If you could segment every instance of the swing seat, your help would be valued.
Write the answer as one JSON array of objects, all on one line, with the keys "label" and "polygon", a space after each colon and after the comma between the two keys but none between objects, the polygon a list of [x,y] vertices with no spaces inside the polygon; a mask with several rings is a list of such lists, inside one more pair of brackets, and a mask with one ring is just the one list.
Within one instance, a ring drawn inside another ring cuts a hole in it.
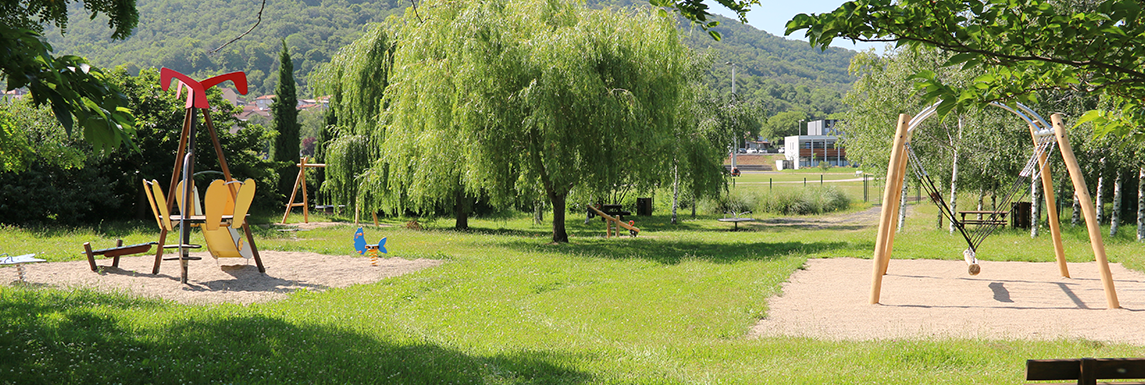
[{"label": "swing seat", "polygon": [[[209,186],[204,200],[205,220],[201,229],[209,252],[217,260],[221,258],[243,258],[248,260],[253,257],[251,245],[243,239],[242,233],[237,230],[244,226],[246,217],[256,189],[254,179],[248,179],[244,182],[215,180]],[[232,196],[231,189],[237,189],[237,193]]]}]

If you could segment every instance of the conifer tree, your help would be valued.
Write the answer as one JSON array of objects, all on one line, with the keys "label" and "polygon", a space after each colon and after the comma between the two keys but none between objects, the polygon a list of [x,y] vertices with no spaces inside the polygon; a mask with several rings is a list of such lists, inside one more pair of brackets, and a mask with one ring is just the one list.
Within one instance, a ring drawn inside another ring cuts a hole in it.
[{"label": "conifer tree", "polygon": [[279,163],[279,180],[278,191],[288,199],[294,184],[297,174],[297,168],[296,164],[299,160],[300,144],[296,88],[293,76],[293,65],[285,41],[283,41],[280,56],[279,82],[276,88],[275,100],[271,107],[274,126],[278,133],[273,150],[273,160]]}]

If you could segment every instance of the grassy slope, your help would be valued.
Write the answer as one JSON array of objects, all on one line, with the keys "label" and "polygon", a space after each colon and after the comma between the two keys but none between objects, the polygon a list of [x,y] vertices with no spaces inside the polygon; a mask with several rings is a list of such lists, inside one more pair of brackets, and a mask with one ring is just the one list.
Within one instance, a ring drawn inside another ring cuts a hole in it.
[{"label": "grassy slope", "polygon": [[[0,383],[111,382],[193,382],[580,383],[1012,383],[1020,382],[1026,358],[1144,355],[1145,348],[1083,341],[1034,342],[961,340],[836,342],[792,338],[744,339],[745,332],[766,312],[766,300],[809,257],[867,257],[873,245],[873,229],[783,230],[764,228],[733,233],[707,216],[670,229],[665,216],[635,218],[645,231],[639,238],[600,239],[601,224],[569,220],[572,244],[546,244],[548,227],[532,225],[526,217],[477,220],[471,233],[367,228],[367,240],[387,236],[392,257],[447,259],[444,266],[377,283],[321,292],[298,292],[284,301],[246,306],[229,305],[189,306],[119,295],[40,288],[0,287]],[[4,228],[0,238],[6,246],[19,239],[22,250],[68,249],[46,254],[52,260],[77,259],[78,240],[154,237],[146,223],[139,227],[59,232]],[[896,242],[896,258],[959,258],[960,239],[933,233],[933,206],[921,204]],[[317,251],[332,254],[350,254],[352,225],[298,233],[261,230],[259,245],[265,249]],[[1047,236],[1033,241],[1021,231],[1005,231],[986,242],[979,256],[988,260],[1053,260]],[[1111,259],[1142,271],[1141,245],[1124,236],[1107,240]],[[1066,229],[1067,251],[1072,262],[1092,259],[1083,229]],[[433,228],[450,228],[449,219],[430,223]]]}]

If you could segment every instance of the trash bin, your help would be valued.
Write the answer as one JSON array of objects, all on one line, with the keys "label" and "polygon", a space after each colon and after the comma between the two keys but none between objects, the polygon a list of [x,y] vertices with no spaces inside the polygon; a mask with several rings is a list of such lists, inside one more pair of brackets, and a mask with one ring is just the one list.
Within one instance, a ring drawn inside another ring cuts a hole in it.
[{"label": "trash bin", "polygon": [[1029,229],[1031,225],[1031,211],[1032,207],[1030,202],[1013,202],[1011,205],[1010,218],[1012,227],[1015,228]]},{"label": "trash bin", "polygon": [[649,197],[647,198],[637,198],[637,216],[651,216],[653,211],[653,198]]}]

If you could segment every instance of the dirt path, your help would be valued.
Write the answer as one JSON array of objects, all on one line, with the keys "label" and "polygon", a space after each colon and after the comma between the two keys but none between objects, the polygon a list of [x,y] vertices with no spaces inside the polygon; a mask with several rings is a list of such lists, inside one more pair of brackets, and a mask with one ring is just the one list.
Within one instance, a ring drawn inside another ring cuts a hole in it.
[{"label": "dirt path", "polygon": [[868,304],[872,268],[870,260],[847,258],[809,260],[803,270],[797,270],[783,286],[782,294],[769,300],[768,317],[755,325],[749,336],[802,336],[832,340],[927,339],[936,338],[1037,339],[1078,338],[1099,341],[1145,345],[1145,274],[1123,268],[1120,264],[1110,264],[1122,309],[1107,310],[1105,297],[1095,263],[1068,264],[1072,278],[1061,278],[1054,263],[1002,262],[983,262],[981,275],[967,275],[965,262],[932,260],[892,260],[883,282],[880,305]]},{"label": "dirt path", "polygon": [[[342,255],[336,256],[302,252],[286,252],[261,250],[260,254],[266,268],[266,274],[259,273],[252,260],[247,266],[242,259],[233,259],[237,266],[220,266],[207,252],[190,253],[203,259],[189,263],[189,281],[186,285],[179,283],[180,271],[178,261],[163,261],[159,275],[151,275],[154,259],[153,255],[121,258],[119,268],[105,267],[101,273],[91,272],[87,260],[24,265],[28,285],[63,288],[89,288],[106,291],[124,291],[143,296],[167,299],[186,304],[218,303],[225,302],[244,304],[282,299],[290,292],[301,289],[315,291],[373,282],[440,265],[443,261],[426,259],[408,260],[398,258],[378,259],[378,266],[372,266],[369,258]],[[0,273],[0,284],[12,285],[19,284],[17,268],[1,268]],[[110,266],[110,259],[96,259],[99,266]]]},{"label": "dirt path", "polygon": [[761,219],[746,225],[753,226],[774,226],[795,227],[811,229],[826,229],[857,230],[872,226],[877,226],[881,213],[881,206],[875,206],[863,211],[842,214],[796,217],[788,217]]}]

